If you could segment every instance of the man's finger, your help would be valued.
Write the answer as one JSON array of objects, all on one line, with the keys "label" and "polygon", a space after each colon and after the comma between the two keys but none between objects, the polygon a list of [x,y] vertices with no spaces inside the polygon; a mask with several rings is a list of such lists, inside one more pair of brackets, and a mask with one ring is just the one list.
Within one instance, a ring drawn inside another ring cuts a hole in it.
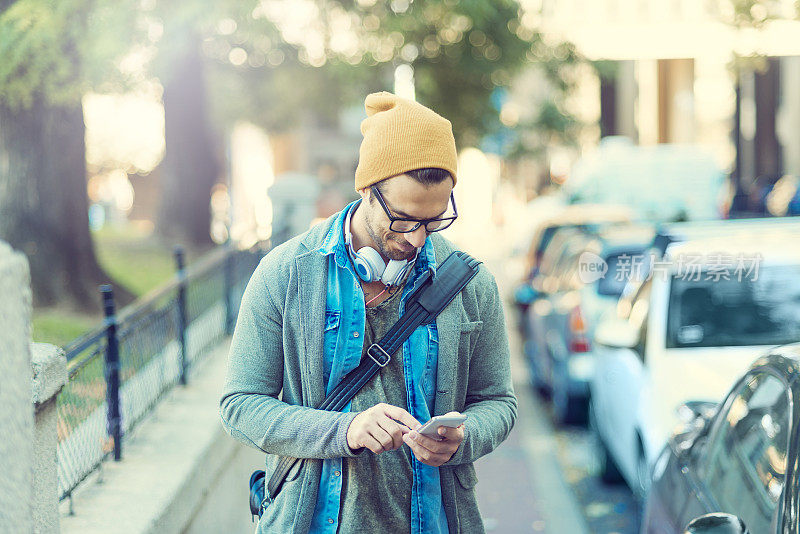
[{"label": "man's finger", "polygon": [[452,447],[451,443],[440,441],[436,439],[425,436],[414,431],[409,434],[409,438],[413,441],[432,453],[440,453],[449,452]]},{"label": "man's finger", "polygon": [[367,434],[363,441],[365,447],[374,453],[377,454],[384,452],[383,445],[374,437],[370,434]]},{"label": "man's finger", "polygon": [[[403,433],[402,429],[406,427],[387,417],[378,420],[377,422],[379,426],[391,436],[392,442],[392,449],[396,449],[402,446],[403,441],[402,439]],[[411,432],[407,428],[405,432]]]},{"label": "man's finger", "polygon": [[371,433],[383,447],[383,452],[393,449],[393,439],[390,433],[380,426],[379,423],[372,427]]},{"label": "man's finger", "polygon": [[432,452],[427,449],[423,447],[417,442],[410,438],[410,435],[406,434],[404,438],[405,443],[410,447],[416,458],[424,463],[427,462]]},{"label": "man's finger", "polygon": [[431,451],[412,439],[408,433],[404,438],[405,443],[409,446],[416,458],[421,462],[425,464],[437,467],[446,461],[448,458],[446,454],[438,454]]},{"label": "man's finger", "polygon": [[386,405],[384,408],[384,413],[388,416],[402,423],[412,430],[417,428],[422,425],[409,413],[404,409],[391,405]]},{"label": "man's finger", "polygon": [[449,440],[454,440],[459,438],[463,439],[464,425],[463,423],[458,427],[453,427],[439,426],[438,431],[439,435]]}]

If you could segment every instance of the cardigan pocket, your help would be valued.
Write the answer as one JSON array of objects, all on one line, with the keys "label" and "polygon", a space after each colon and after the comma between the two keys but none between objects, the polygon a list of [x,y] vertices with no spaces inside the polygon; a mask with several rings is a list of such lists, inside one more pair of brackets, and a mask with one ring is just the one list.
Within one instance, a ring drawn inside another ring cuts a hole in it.
[{"label": "cardigan pocket", "polygon": [[465,464],[461,464],[454,466],[454,470],[455,476],[462,487],[466,489],[470,489],[474,488],[478,481],[477,475],[473,463],[467,463]]}]

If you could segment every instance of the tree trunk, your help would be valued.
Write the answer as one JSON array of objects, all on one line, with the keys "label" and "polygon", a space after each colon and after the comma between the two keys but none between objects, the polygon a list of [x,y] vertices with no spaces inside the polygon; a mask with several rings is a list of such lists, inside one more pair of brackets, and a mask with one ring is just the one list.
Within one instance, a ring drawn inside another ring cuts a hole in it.
[{"label": "tree trunk", "polygon": [[[35,97],[31,109],[12,110],[0,103],[0,237],[28,256],[35,305],[65,305],[92,313],[101,309],[98,285],[110,281],[97,261],[89,229],[84,136],[85,128],[81,102],[68,106],[46,105],[41,98]],[[132,299],[132,294],[116,286],[118,296],[124,304]]]},{"label": "tree trunk", "polygon": [[211,189],[218,180],[220,167],[216,157],[209,124],[207,111],[205,74],[199,39],[192,37],[183,54],[179,57],[164,83],[165,135],[166,148],[163,178],[163,195],[159,219],[159,233],[170,238],[182,240],[186,244],[201,246],[211,244],[210,231],[211,220],[210,205]]}]

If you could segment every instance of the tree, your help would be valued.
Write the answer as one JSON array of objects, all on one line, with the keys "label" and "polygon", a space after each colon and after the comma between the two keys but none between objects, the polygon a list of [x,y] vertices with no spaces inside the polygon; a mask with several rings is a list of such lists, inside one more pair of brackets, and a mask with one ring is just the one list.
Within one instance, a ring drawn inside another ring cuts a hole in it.
[{"label": "tree", "polygon": [[238,15],[221,21],[204,37],[204,50],[212,62],[216,112],[228,120],[245,117],[273,131],[289,128],[308,112],[334,123],[341,108],[361,103],[367,92],[392,89],[395,68],[401,64],[412,65],[415,74],[417,99],[450,119],[459,145],[477,144],[481,137],[496,130],[500,125],[497,112],[490,100],[492,92],[511,83],[514,74],[525,65],[538,34],[522,23],[519,5],[515,0],[482,1],[472,0],[431,0],[412,2],[388,2],[333,0],[264,0],[252,9],[242,9]]},{"label": "tree", "polygon": [[[28,256],[35,305],[63,304],[90,311],[99,309],[97,285],[110,280],[97,263],[88,224],[84,127],[81,97],[120,52],[106,28],[113,21],[116,32],[129,27],[121,10],[125,3],[78,0],[54,3],[32,0],[0,0],[0,107],[0,237]],[[118,294],[124,302],[131,299],[130,293],[118,287]]]},{"label": "tree", "polygon": [[[557,65],[574,57],[573,49],[547,46],[515,0],[441,0],[378,2],[371,0],[263,0],[259,2],[223,2],[199,9],[197,3],[161,3],[153,14],[163,25],[165,35],[159,44],[159,66],[155,69],[165,88],[167,132],[166,176],[162,233],[178,231],[204,241],[208,235],[208,194],[218,172],[212,146],[220,146],[212,124],[224,128],[241,118],[274,132],[290,129],[310,116],[335,125],[341,109],[361,102],[368,92],[392,89],[394,70],[400,63],[413,66],[418,100],[449,118],[460,146],[478,145],[482,138],[503,128],[491,94],[509,85],[515,74],[527,64],[541,63],[546,73],[563,74]],[[569,122],[561,104],[542,113],[543,119],[552,119],[555,109]],[[213,122],[209,123],[202,104],[206,90]],[[176,88],[176,80],[194,80]],[[179,117],[196,119],[191,126]],[[177,105],[186,109],[179,113],[171,109]],[[196,56],[202,48],[204,61]]]},{"label": "tree", "polygon": [[171,74],[163,80],[164,87],[163,102],[165,113],[165,139],[166,147],[162,178],[163,194],[158,223],[159,230],[162,235],[173,237],[196,246],[211,245],[210,232],[211,218],[210,205],[211,189],[220,178],[221,166],[216,153],[217,145],[209,124],[204,61],[201,55],[200,40],[193,32],[188,32],[182,54],[176,59]]}]

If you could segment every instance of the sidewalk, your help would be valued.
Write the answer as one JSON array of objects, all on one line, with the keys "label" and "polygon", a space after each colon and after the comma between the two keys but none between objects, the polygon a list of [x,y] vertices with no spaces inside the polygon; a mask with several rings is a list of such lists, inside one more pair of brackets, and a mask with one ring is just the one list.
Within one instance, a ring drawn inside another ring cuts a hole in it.
[{"label": "sidewalk", "polygon": [[[534,532],[584,534],[588,529],[581,507],[574,492],[565,479],[558,458],[558,443],[548,416],[532,392],[526,363],[523,359],[521,344],[515,325],[515,311],[506,304],[505,317],[510,346],[512,377],[518,401],[518,414],[515,426],[506,441],[494,451],[475,462],[479,482],[476,488],[478,502],[487,532],[509,533]],[[496,279],[502,300],[511,294],[516,274],[509,256],[513,239],[501,231],[495,230],[485,239],[477,239],[463,248],[482,260]]]},{"label": "sidewalk", "polygon": [[[478,460],[475,464],[479,482],[476,488],[479,506],[487,532],[509,533],[536,532],[582,534],[588,531],[583,515],[572,490],[566,482],[560,469],[556,451],[557,444],[550,422],[532,394],[517,337],[512,325],[510,333],[512,375],[518,402],[518,417],[514,428],[506,441],[490,454]],[[506,310],[507,324],[512,322],[511,310]]]}]

